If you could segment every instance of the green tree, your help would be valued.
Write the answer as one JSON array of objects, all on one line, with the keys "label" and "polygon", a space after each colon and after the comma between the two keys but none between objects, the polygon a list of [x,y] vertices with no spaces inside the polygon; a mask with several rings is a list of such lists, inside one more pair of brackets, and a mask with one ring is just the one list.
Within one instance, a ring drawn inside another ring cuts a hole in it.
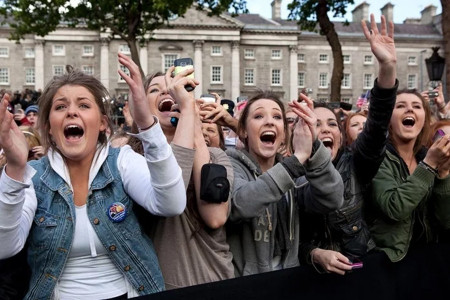
[{"label": "green tree", "polygon": [[320,34],[325,35],[328,42],[331,47],[333,56],[333,69],[331,81],[331,86],[330,101],[340,101],[341,87],[341,83],[343,76],[343,61],[341,45],[333,23],[329,19],[328,14],[330,11],[334,13],[334,17],[343,17],[346,13],[348,4],[354,4],[354,0],[293,0],[288,6],[290,13],[288,19],[297,20],[302,30],[315,31],[319,22]]},{"label": "green tree", "polygon": [[3,23],[8,22],[12,30],[10,38],[18,41],[28,34],[35,34],[42,37],[55,30],[62,22],[72,27],[83,25],[90,29],[103,31],[110,30],[112,35],[115,35],[126,41],[130,49],[132,60],[142,69],[140,63],[137,44],[149,41],[152,31],[165,25],[171,17],[184,15],[189,7],[196,3],[198,9],[208,9],[208,15],[216,15],[229,9],[234,13],[247,12],[246,5],[246,0],[97,0],[93,1],[81,0],[72,5],[70,0],[4,0],[0,2],[0,13],[4,18]]}]

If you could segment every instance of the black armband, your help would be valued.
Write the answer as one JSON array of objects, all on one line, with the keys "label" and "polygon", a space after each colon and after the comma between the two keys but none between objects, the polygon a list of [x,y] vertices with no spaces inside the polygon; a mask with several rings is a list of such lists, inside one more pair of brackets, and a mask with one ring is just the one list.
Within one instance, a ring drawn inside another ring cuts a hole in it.
[{"label": "black armband", "polygon": [[210,163],[208,164],[204,164],[201,170],[200,198],[205,201],[211,203],[218,203],[227,202],[230,191],[230,185],[229,181],[227,177],[227,171],[225,167],[221,165],[217,164]]}]

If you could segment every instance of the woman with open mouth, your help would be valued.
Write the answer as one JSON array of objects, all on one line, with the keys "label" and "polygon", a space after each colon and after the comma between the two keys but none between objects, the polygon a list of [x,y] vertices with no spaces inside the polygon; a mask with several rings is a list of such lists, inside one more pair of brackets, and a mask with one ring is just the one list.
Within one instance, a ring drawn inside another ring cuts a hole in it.
[{"label": "woman with open mouth", "polygon": [[[293,156],[283,158],[277,151],[282,143],[287,144],[288,123],[286,121],[284,105],[273,93],[267,92],[256,95],[248,101],[239,119],[237,134],[243,139],[245,150],[228,149],[227,153],[232,161],[235,177],[230,218],[227,228],[227,240],[230,244],[236,276],[240,276],[254,274],[298,266],[299,226],[299,218],[298,209],[306,209],[320,213],[324,213],[338,208],[342,203],[343,187],[341,177],[332,165],[328,151],[316,137],[315,127],[316,119],[314,114],[312,101],[304,95],[300,96],[307,104],[306,106],[294,101],[291,106],[300,119],[294,127],[292,144],[294,149]],[[310,187],[300,190],[295,188],[295,179],[304,175],[311,182]]]},{"label": "woman with open mouth", "polygon": [[396,79],[396,54],[393,36],[394,29],[392,22],[388,28],[384,16],[381,16],[381,31],[378,30],[373,14],[371,18],[370,31],[365,22],[362,22],[363,31],[379,64],[379,74],[371,91],[370,100],[370,108],[364,128],[358,135],[355,141],[348,147],[343,146],[342,130],[338,119],[332,110],[327,107],[316,107],[318,137],[329,151],[334,165],[341,175],[344,183],[343,204],[339,209],[322,216],[307,214],[301,215],[302,225],[305,220],[305,226],[301,226],[302,231],[301,258],[303,263],[311,264],[320,272],[332,272],[343,275],[352,269],[352,262],[356,259],[361,258],[376,246],[370,236],[369,229],[363,217],[363,205],[370,199],[368,194],[371,182],[382,162],[385,154],[386,138],[397,91],[398,83]]},{"label": "woman with open mouth", "polygon": [[4,97],[0,107],[0,145],[4,151],[8,162],[0,179],[0,259],[11,257],[20,251],[26,242],[31,271],[31,279],[26,299],[123,299],[158,292],[164,290],[164,282],[153,245],[141,231],[136,216],[133,211],[133,205],[138,204],[154,215],[169,216],[180,214],[186,206],[186,196],[181,171],[169,145],[165,139],[157,118],[148,113],[148,104],[138,66],[128,56],[118,53],[118,62],[130,70],[130,76],[119,69],[119,74],[128,84],[132,98],[130,102],[131,113],[139,129],[138,137],[142,140],[145,157],[136,153],[128,146],[117,148],[110,147],[106,132],[112,128],[104,101],[108,96],[107,90],[99,80],[69,67],[66,74],[53,78],[47,85],[40,98],[39,125],[43,133],[43,143],[48,149],[47,155],[40,159],[27,163],[28,149],[25,138],[13,120],[12,114],[7,111],[8,96]]},{"label": "woman with open mouth", "polygon": [[371,205],[367,212],[370,230],[378,248],[385,252],[392,262],[398,262],[406,256],[409,250],[421,244],[427,244],[449,239],[450,219],[450,206],[448,202],[450,195],[450,134],[437,135],[429,149],[424,147],[429,137],[430,119],[430,109],[428,104],[421,94],[414,90],[403,90],[398,93],[390,124],[389,140],[385,159],[373,181],[373,197]]}]

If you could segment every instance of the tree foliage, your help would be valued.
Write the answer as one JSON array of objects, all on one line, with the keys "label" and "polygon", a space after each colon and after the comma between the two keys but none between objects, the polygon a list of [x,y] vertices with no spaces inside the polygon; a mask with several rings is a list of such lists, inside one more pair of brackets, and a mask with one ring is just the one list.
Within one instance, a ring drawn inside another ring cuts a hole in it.
[{"label": "tree foliage", "polygon": [[332,12],[335,17],[343,17],[346,13],[348,4],[354,4],[354,0],[293,0],[288,6],[290,13],[288,19],[297,20],[297,22],[303,30],[313,31],[317,31],[317,24],[319,24],[320,34],[326,36],[327,40],[331,47],[333,55],[333,71],[331,81],[331,90],[330,97],[331,101],[340,101],[341,82],[343,77],[343,62],[341,45],[333,24],[328,17],[328,13]]},{"label": "tree foliage", "polygon": [[39,36],[44,36],[53,31],[62,23],[72,27],[79,26],[85,26],[90,29],[103,31],[110,30],[112,34],[119,36],[128,43],[134,61],[140,65],[136,42],[144,43],[149,40],[151,32],[168,23],[171,17],[184,15],[189,7],[197,3],[197,9],[208,9],[208,15],[216,15],[231,9],[233,13],[247,12],[245,0],[121,0],[97,0],[93,1],[83,0],[77,1],[77,4],[71,4],[75,1],[65,0],[5,0],[0,3],[0,14],[12,29],[11,39],[18,41],[28,34],[35,34]]}]

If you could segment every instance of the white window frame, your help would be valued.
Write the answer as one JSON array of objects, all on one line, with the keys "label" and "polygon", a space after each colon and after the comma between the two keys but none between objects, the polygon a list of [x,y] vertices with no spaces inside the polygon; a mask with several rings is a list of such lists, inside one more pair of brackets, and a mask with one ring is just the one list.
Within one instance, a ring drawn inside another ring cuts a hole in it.
[{"label": "white window frame", "polygon": [[[82,48],[82,56],[85,57],[90,57],[94,56],[94,52],[95,50],[93,45],[83,45]],[[87,50],[90,46],[91,52],[86,52],[86,48]]]},{"label": "white window frame", "polygon": [[298,53],[297,56],[297,61],[300,62],[304,63],[305,61],[305,54],[303,53]]},{"label": "white window frame", "polygon": [[[278,68],[273,68],[275,69],[271,69],[271,86],[282,86],[282,69]],[[277,71],[278,71],[279,75],[279,83],[274,83],[274,72]]]},{"label": "white window frame", "polygon": [[[407,61],[408,65],[417,65],[417,57],[415,56],[408,56]],[[410,61],[411,57],[413,60],[414,61]]]},{"label": "white window frame", "polygon": [[[329,55],[327,54],[321,53],[320,52],[319,57],[318,59],[320,64],[325,64],[329,63]],[[324,60],[320,59],[323,57],[327,59]]]},{"label": "white window frame", "polygon": [[180,56],[180,54],[176,53],[163,53],[162,56],[162,63],[161,70],[163,70],[163,72],[166,72],[169,67],[173,65],[173,64],[167,67],[166,66],[166,56],[173,56],[177,57],[174,59],[178,59]]},{"label": "white window frame", "polygon": [[[341,88],[346,89],[350,89],[352,84],[351,83],[351,73],[343,73],[343,76],[341,84]],[[345,76],[348,75],[348,84],[346,85],[344,85],[345,81]]]},{"label": "white window frame", "polygon": [[120,44],[118,48],[118,52],[119,52],[126,55],[131,55],[131,51],[128,45],[129,44]]},{"label": "white window frame", "polygon": [[[10,83],[10,73],[9,68],[0,68],[0,85],[9,85]],[[4,75],[6,77],[6,81],[1,81],[1,80]],[[2,74],[3,71],[5,71],[5,75]]]},{"label": "white window frame", "polygon": [[[91,65],[83,65],[82,68],[83,73],[86,73],[84,74],[93,76],[94,74],[94,67]],[[86,70],[87,68],[91,68],[91,73],[87,73]]]},{"label": "white window frame", "polygon": [[[369,54],[367,54],[363,56],[363,63],[366,65],[370,65],[374,63],[373,55]],[[368,61],[365,59],[368,58],[370,57],[370,60]]]},{"label": "white window frame", "polygon": [[[118,68],[119,68],[129,76],[130,76],[130,72],[129,69],[124,66],[120,64],[119,64]],[[121,83],[126,83],[126,82],[120,75],[119,73],[118,76],[118,82]]]},{"label": "white window frame", "polygon": [[[281,49],[272,49],[271,52],[271,59],[276,60],[281,60],[282,58],[282,53]],[[279,55],[277,54],[274,53],[279,53]]]},{"label": "white window frame", "polygon": [[[211,48],[211,56],[223,56],[222,46],[216,45],[212,45]],[[220,52],[215,52],[214,49],[218,49],[219,51]]]},{"label": "white window frame", "polygon": [[[255,84],[255,69],[253,68],[245,68],[244,71],[244,85],[247,86],[254,86]],[[246,72],[250,72],[251,70],[251,82],[249,81],[246,80],[249,79],[250,75]]]},{"label": "white window frame", "polygon": [[[350,64],[351,62],[351,55],[349,54],[344,54],[343,57],[343,63],[346,64]],[[344,57],[348,57],[348,61],[345,60]]]},{"label": "white window frame", "polygon": [[[322,72],[318,74],[319,78],[318,79],[319,87],[320,89],[324,89],[329,87],[328,73],[324,72]],[[322,78],[321,80],[322,75],[325,75],[325,81],[326,81],[325,85],[322,85]]]},{"label": "white window frame", "polygon": [[255,59],[255,49],[253,48],[244,48],[244,58],[247,59]]},{"label": "white window frame", "polygon": [[[300,71],[298,72],[297,83],[299,88],[304,88],[306,85],[306,72],[302,71]],[[300,75],[302,75],[303,79],[302,77],[303,84],[301,84],[300,80]]]},{"label": "white window frame", "polygon": [[[210,68],[210,84],[223,84],[223,66],[221,65],[211,65]],[[212,71],[216,68],[220,68],[220,80],[218,81],[213,81],[215,73]]]},{"label": "white window frame", "polygon": [[[52,72],[53,76],[59,76],[63,75],[65,70],[65,66],[63,65],[53,65],[52,68]],[[56,68],[61,68],[62,71],[61,74],[58,74],[56,71],[55,73]]]},{"label": "white window frame", "polygon": [[[363,76],[363,89],[371,89],[373,86],[374,81],[373,78],[373,74],[371,73],[364,73]],[[370,80],[366,80],[366,75],[369,76],[370,76]]]},{"label": "white window frame", "polygon": [[341,98],[341,102],[347,103],[351,103],[351,98],[349,97],[343,97],[345,98]]},{"label": "white window frame", "polygon": [[8,58],[9,56],[9,47],[3,46],[2,47],[1,45],[0,50],[5,50],[5,53],[2,53],[2,51],[0,51],[0,58]]},{"label": "white window frame", "polygon": [[[407,89],[416,89],[417,87],[417,78],[418,78],[417,74],[408,74],[406,80],[407,85]],[[411,84],[410,80],[410,77],[413,77],[413,81],[412,84],[413,84],[411,87],[410,82]]]},{"label": "white window frame", "polygon": [[25,48],[24,49],[24,57],[27,58],[35,58],[35,49],[32,47],[27,47]]},{"label": "white window frame", "polygon": [[[35,72],[35,68],[34,67],[30,67],[25,69],[25,85],[34,85],[35,83],[36,76]],[[29,73],[29,71],[32,71],[32,73]]]},{"label": "white window frame", "polygon": [[[61,44],[54,44],[52,47],[52,55],[55,56],[65,56],[66,54],[65,49],[65,45]],[[61,51],[60,51],[56,49],[61,49]]]}]

